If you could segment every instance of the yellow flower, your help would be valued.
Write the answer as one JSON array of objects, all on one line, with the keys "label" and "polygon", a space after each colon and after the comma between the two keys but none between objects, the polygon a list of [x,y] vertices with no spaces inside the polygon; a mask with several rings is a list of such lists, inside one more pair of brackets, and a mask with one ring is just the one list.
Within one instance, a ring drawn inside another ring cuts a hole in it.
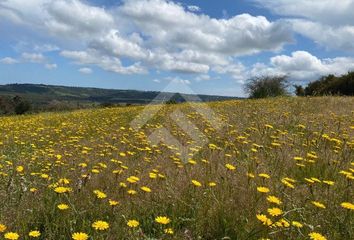
[{"label": "yellow flower", "polygon": [[57,209],[64,210],[69,209],[69,206],[66,204],[60,204],[56,206],[59,208]]},{"label": "yellow flower", "polygon": [[324,236],[319,233],[315,232],[311,232],[310,234],[309,232],[309,236],[311,240],[327,240]]},{"label": "yellow flower", "polygon": [[135,183],[139,181],[140,179],[138,177],[134,176],[130,176],[130,177],[126,179],[127,181],[131,183]]},{"label": "yellow flower", "polygon": [[216,185],[216,183],[214,182],[209,182],[208,186],[209,185],[211,187],[215,187]]},{"label": "yellow flower", "polygon": [[287,178],[283,178],[281,181],[284,185],[290,188],[294,189],[295,187],[293,183],[294,183],[293,179]]},{"label": "yellow flower", "polygon": [[148,187],[145,186],[141,187],[141,189],[142,191],[150,193],[151,191],[152,190]]},{"label": "yellow flower", "polygon": [[30,188],[30,192],[34,193],[38,191],[38,189],[36,188]]},{"label": "yellow flower", "polygon": [[49,175],[47,174],[41,174],[40,177],[45,179],[49,178]]},{"label": "yellow flower", "polygon": [[132,189],[131,189],[127,191],[128,194],[133,195],[137,194],[137,191],[136,191]]},{"label": "yellow flower", "polygon": [[312,204],[319,208],[321,208],[325,209],[327,207],[325,205],[321,203],[316,201],[312,201]]},{"label": "yellow flower", "polygon": [[354,210],[354,204],[348,202],[345,202],[341,203],[341,205],[342,207],[350,210]]},{"label": "yellow flower", "polygon": [[24,171],[24,167],[22,166],[18,166],[16,169],[16,171],[20,173]]},{"label": "yellow flower", "polygon": [[72,239],[75,240],[87,240],[89,236],[85,233],[81,232],[77,232],[72,234]]},{"label": "yellow flower", "polygon": [[159,216],[155,218],[155,222],[157,222],[157,223],[166,225],[166,224],[170,223],[170,219],[167,217],[163,216]]},{"label": "yellow flower", "polygon": [[301,222],[296,221],[292,221],[292,224],[294,227],[301,228],[303,227],[303,224],[299,223]]},{"label": "yellow flower", "polygon": [[6,234],[5,232],[4,238],[7,239],[11,240],[15,240],[19,239],[20,236],[18,236],[20,235],[14,232],[7,232]]},{"label": "yellow flower", "polygon": [[68,187],[57,187],[53,190],[56,192],[61,194],[62,193],[66,193],[72,191],[72,189]]},{"label": "yellow flower", "polygon": [[257,191],[263,193],[268,193],[270,191],[269,188],[265,187],[260,186],[262,187],[257,187]]},{"label": "yellow flower", "polygon": [[35,230],[34,231],[30,231],[29,234],[30,237],[32,237],[36,238],[40,236],[41,234],[39,231]]},{"label": "yellow flower", "polygon": [[290,223],[284,219],[281,219],[275,223],[276,226],[281,227],[285,227],[286,228],[290,226]]},{"label": "yellow flower", "polygon": [[192,183],[197,187],[201,187],[202,185],[199,181],[195,180],[192,180]]},{"label": "yellow flower", "polygon": [[109,203],[110,206],[115,206],[119,204],[119,202],[114,200],[111,200],[110,198]]},{"label": "yellow flower", "polygon": [[324,183],[331,186],[334,185],[335,182],[334,181],[324,180],[323,179],[323,183]]},{"label": "yellow flower", "polygon": [[95,190],[93,191],[97,198],[102,199],[106,198],[107,196],[105,193],[99,190]]},{"label": "yellow flower", "polygon": [[255,178],[255,175],[252,173],[247,173],[247,175],[246,173],[247,177],[251,178]]},{"label": "yellow flower", "polygon": [[132,227],[130,228],[135,228],[139,226],[139,222],[136,220],[130,220],[127,222],[127,226]]},{"label": "yellow flower", "polygon": [[109,224],[108,223],[104,221],[98,220],[99,221],[95,221],[92,225],[93,228],[95,228],[95,230],[101,230],[99,231],[107,230],[109,228]]},{"label": "yellow flower", "polygon": [[174,232],[172,228],[166,228],[168,229],[164,229],[164,231],[166,234],[170,234],[170,235],[174,234]]},{"label": "yellow flower", "polygon": [[157,174],[155,173],[149,173],[149,177],[152,179],[156,179],[157,178]]},{"label": "yellow flower", "polygon": [[261,173],[257,175],[260,177],[261,177],[269,179],[271,177],[267,174],[265,173]]},{"label": "yellow flower", "polygon": [[0,224],[0,232],[4,232],[7,228],[6,225],[2,224]]},{"label": "yellow flower", "polygon": [[281,209],[277,208],[271,208],[267,210],[270,215],[273,216],[278,216],[282,214],[283,212]]},{"label": "yellow flower", "polygon": [[278,204],[276,205],[280,205],[282,203],[280,199],[274,196],[268,196],[267,199],[268,202]]},{"label": "yellow flower", "polygon": [[262,214],[257,214],[256,216],[258,220],[262,222],[263,225],[267,225],[268,226],[272,225],[272,222],[266,215]]},{"label": "yellow flower", "polygon": [[228,170],[233,171],[237,168],[236,167],[230,164],[226,164],[225,166]]}]

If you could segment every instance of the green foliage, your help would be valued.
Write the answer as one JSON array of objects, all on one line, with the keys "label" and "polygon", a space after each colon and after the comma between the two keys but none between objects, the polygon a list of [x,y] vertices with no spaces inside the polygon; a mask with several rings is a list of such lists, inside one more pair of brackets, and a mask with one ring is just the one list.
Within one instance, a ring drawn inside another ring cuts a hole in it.
[{"label": "green foliage", "polygon": [[305,96],[305,88],[304,90],[303,86],[299,85],[293,85],[295,89],[295,92],[296,96]]},{"label": "green foliage", "polygon": [[31,105],[29,101],[25,100],[18,96],[15,96],[13,100],[14,104],[14,111],[17,115],[21,115],[31,110]]},{"label": "green foliage", "polygon": [[342,95],[353,96],[354,94],[354,72],[349,72],[349,73],[338,77],[331,75],[321,77],[319,80],[309,83],[307,87],[305,89],[305,95],[310,96],[334,95]]},{"label": "green foliage", "polygon": [[20,115],[30,111],[32,107],[30,102],[24,99],[19,96],[15,96],[15,97],[11,99],[10,97],[0,97],[0,114],[7,115],[12,114],[16,114]]},{"label": "green foliage", "polygon": [[261,77],[256,77],[249,79],[245,86],[245,90],[249,95],[250,98],[264,98],[271,97],[284,96],[289,94],[287,90],[288,87],[287,76],[259,76]]}]

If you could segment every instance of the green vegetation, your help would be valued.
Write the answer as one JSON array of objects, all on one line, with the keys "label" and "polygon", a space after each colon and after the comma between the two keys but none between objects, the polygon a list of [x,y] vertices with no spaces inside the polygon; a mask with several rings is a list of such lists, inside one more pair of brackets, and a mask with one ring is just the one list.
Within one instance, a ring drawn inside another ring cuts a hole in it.
[{"label": "green vegetation", "polygon": [[[342,97],[311,97],[307,98],[276,98],[212,102],[207,104],[221,120],[212,123],[200,114],[207,105],[199,103],[166,104],[162,106],[146,106],[151,110],[160,109],[142,128],[135,130],[130,122],[141,117],[143,106],[83,110],[50,114],[44,113],[0,118],[0,238],[27,240],[35,239],[46,240],[199,240],[259,240],[263,239],[278,240],[347,240],[354,239],[354,197],[353,193],[354,143],[354,98]],[[156,134],[157,144],[150,141],[151,134],[164,128],[186,148],[185,152],[174,143],[166,142],[165,134]],[[193,134],[182,129],[181,124],[190,124],[204,140],[198,143],[192,140]],[[183,113],[182,117],[170,118],[175,111]],[[183,160],[182,153],[189,157]]]},{"label": "green vegetation", "polygon": [[245,86],[245,90],[249,95],[250,98],[261,98],[272,97],[285,96],[289,94],[287,90],[288,85],[287,78],[286,76],[259,76],[261,77],[256,77],[249,79]]},{"label": "green vegetation", "polygon": [[311,82],[301,91],[301,86],[296,86],[296,95],[301,96],[305,95],[308,96],[316,96],[331,95],[354,96],[354,72],[349,72],[349,73],[338,77],[331,75],[321,77],[319,80]]},{"label": "green vegetation", "polygon": [[[151,103],[160,103],[169,99],[169,103],[178,103],[185,102],[185,96],[190,101],[196,101],[195,95],[185,95],[165,92],[165,93],[146,91],[122,90],[75,87],[56,86],[31,84],[10,84],[8,85],[0,85],[0,115],[7,114],[12,114],[16,113],[20,114],[30,111],[34,112],[49,111],[58,111],[98,107],[108,107],[132,105],[139,105]],[[203,95],[197,95],[203,101],[215,101],[235,99],[236,98],[230,97]],[[16,111],[13,100],[16,96],[24,100],[18,105]]]}]

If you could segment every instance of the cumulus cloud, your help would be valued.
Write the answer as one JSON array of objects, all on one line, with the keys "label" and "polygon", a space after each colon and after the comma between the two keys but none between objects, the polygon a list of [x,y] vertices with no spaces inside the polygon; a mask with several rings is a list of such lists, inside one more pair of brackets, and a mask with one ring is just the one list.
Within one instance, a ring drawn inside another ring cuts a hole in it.
[{"label": "cumulus cloud", "polygon": [[78,71],[83,74],[91,74],[93,72],[91,68],[83,67],[85,68],[80,68]]},{"label": "cumulus cloud", "polygon": [[61,49],[58,46],[50,44],[45,44],[41,45],[35,45],[33,48],[34,51],[39,52],[49,52],[58,51]]},{"label": "cumulus cloud", "polygon": [[60,54],[65,57],[72,59],[77,64],[96,65],[105,70],[117,73],[125,74],[136,73],[145,73],[146,71],[142,66],[141,68],[140,63],[135,63],[129,66],[123,66],[119,58],[102,55],[94,49],[90,49],[86,51],[62,51]]},{"label": "cumulus cloud", "polygon": [[46,65],[45,63],[45,68],[50,70],[55,69],[57,68],[57,64],[53,64],[47,63]]},{"label": "cumulus cloud", "polygon": [[295,31],[313,40],[317,43],[327,48],[344,50],[354,52],[354,43],[352,40],[354,37],[354,16],[353,12],[354,6],[354,0],[344,0],[340,1],[334,0],[311,1],[305,0],[294,1],[280,0],[254,0],[254,1],[267,8],[279,15],[287,17],[290,24],[292,24],[294,31]]},{"label": "cumulus cloud", "polygon": [[245,66],[240,62],[236,62],[225,66],[216,66],[213,70],[218,73],[223,74],[229,74],[229,75],[240,83],[242,83],[248,78],[248,74],[246,66]]},{"label": "cumulus cloud", "polygon": [[354,70],[354,58],[346,57],[341,57],[320,59],[305,51],[296,51],[291,54],[291,56],[283,55],[273,56],[268,64],[258,63],[254,65],[247,73],[248,77],[260,75],[288,75],[291,79],[295,80],[304,81],[308,81],[316,79],[321,76],[330,74],[341,75],[346,73],[349,71]]},{"label": "cumulus cloud", "polygon": [[21,56],[24,61],[34,63],[43,63],[47,60],[46,59],[41,53],[29,53],[25,52],[24,54],[23,52]]},{"label": "cumulus cloud", "polygon": [[198,76],[194,79],[199,82],[202,81],[206,81],[211,79],[210,75],[206,74],[203,74]]},{"label": "cumulus cloud", "polygon": [[18,63],[18,60],[15,59],[10,57],[6,57],[1,59],[0,58],[0,63],[5,64],[14,64]]},{"label": "cumulus cloud", "polygon": [[283,0],[252,0],[266,7],[277,14],[282,16],[286,16],[306,18],[315,21],[330,25],[335,25],[339,26],[346,25],[353,25],[354,21],[354,16],[353,12],[354,6],[354,0],[343,0],[339,1],[335,0],[299,0],[295,1]]},{"label": "cumulus cloud", "polygon": [[309,38],[313,40],[317,43],[327,48],[334,49],[339,49],[347,51],[351,51],[354,52],[354,21],[352,26],[347,25],[341,26],[332,26],[305,20],[297,19],[295,20],[291,20],[292,25],[294,30]]},{"label": "cumulus cloud", "polygon": [[165,79],[170,82],[174,84],[188,85],[191,84],[190,80],[179,78],[181,77],[166,77]]},{"label": "cumulus cloud", "polygon": [[193,5],[189,5],[188,7],[187,5],[187,9],[192,12],[197,12],[201,11],[200,7],[198,6]]},{"label": "cumulus cloud", "polygon": [[[92,6],[87,2],[76,0],[29,0],[24,2],[19,0],[1,0],[0,5],[0,16],[8,21],[26,28],[33,32],[49,34],[55,43],[62,49],[69,49],[64,46],[70,46],[71,51],[63,50],[61,55],[75,60],[76,63],[86,64],[89,58],[89,63],[100,67],[106,70],[124,74],[135,73],[144,73],[148,69],[152,69],[181,72],[207,74],[214,66],[229,65],[231,57],[253,54],[265,51],[278,51],[286,44],[292,42],[292,35],[288,28],[288,24],[283,21],[272,22],[262,16],[252,16],[248,14],[237,15],[227,19],[216,19],[204,14],[196,14],[200,9],[196,6],[183,6],[172,1],[162,0],[124,0],[119,6],[108,8]],[[80,52],[87,57],[73,57],[69,52]],[[122,66],[123,58],[133,62],[129,67]],[[35,50],[39,52],[53,49],[48,46]]]},{"label": "cumulus cloud", "polygon": [[229,19],[215,19],[205,15],[198,15],[187,11],[180,5],[169,1],[161,0],[130,0],[120,7],[120,12],[126,16],[134,23],[136,28],[140,31],[151,37],[150,42],[166,48],[179,48],[205,52],[232,55],[240,55],[256,53],[260,51],[269,50],[278,50],[286,43],[291,42],[291,34],[288,30],[285,22],[271,22],[262,16],[255,17],[248,14],[243,14],[235,16]]}]

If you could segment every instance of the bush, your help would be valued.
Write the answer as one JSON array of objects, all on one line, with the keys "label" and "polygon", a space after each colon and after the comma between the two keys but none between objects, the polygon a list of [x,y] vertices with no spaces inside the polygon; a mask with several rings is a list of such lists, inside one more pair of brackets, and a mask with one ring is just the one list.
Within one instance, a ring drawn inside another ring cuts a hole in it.
[{"label": "bush", "polygon": [[304,90],[303,86],[299,85],[293,85],[295,89],[295,92],[296,96],[305,96],[305,88]]},{"label": "bush", "polygon": [[261,98],[274,97],[287,95],[290,93],[287,91],[288,85],[287,76],[261,76],[259,77],[255,77],[248,80],[245,86],[245,92],[248,93],[249,97],[252,98]]},{"label": "bush", "polygon": [[341,95],[354,96],[354,72],[348,72],[350,73],[337,77],[333,75],[324,76],[317,80],[318,81],[310,82],[308,85],[305,89],[305,95],[310,96],[334,95]]},{"label": "bush", "polygon": [[13,110],[16,114],[20,115],[25,113],[31,110],[31,106],[32,107],[29,101],[23,99],[19,96],[15,96],[12,101],[13,103]]}]

